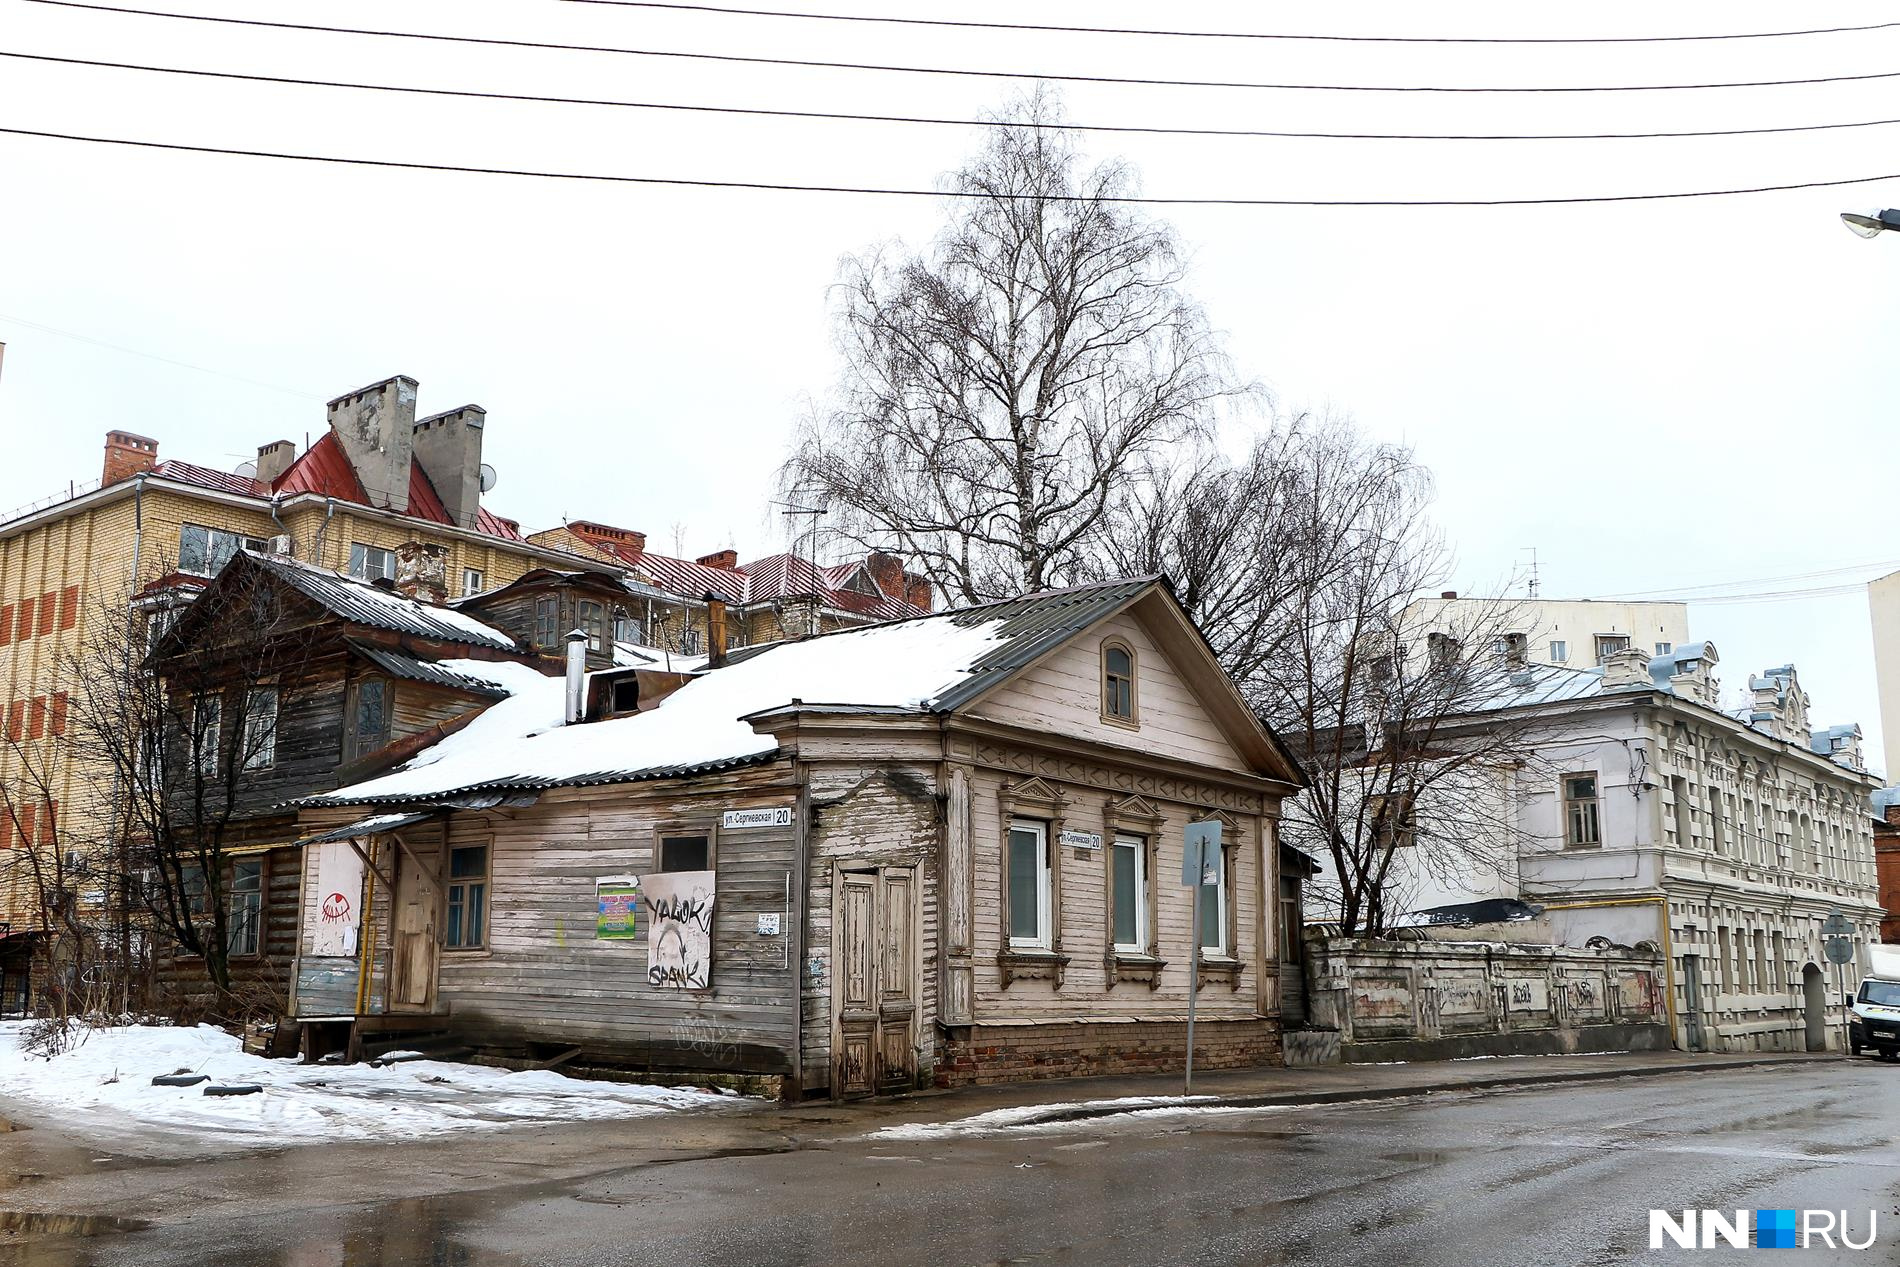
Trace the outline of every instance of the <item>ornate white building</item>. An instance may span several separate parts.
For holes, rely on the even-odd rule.
[[[1868,796],[1880,783],[1864,768],[1857,725],[1812,729],[1806,695],[1791,664],[1749,678],[1750,702],[1733,714],[1720,710],[1714,645],[1694,642],[1657,657],[1636,649],[1614,654],[1595,670],[1534,666],[1513,675],[1496,708],[1530,720],[1535,756],[1515,782],[1520,842],[1517,877],[1479,886],[1470,897],[1515,896],[1544,907],[1556,943],[1578,947],[1596,936],[1629,945],[1652,941],[1668,955],[1673,978],[1672,1019],[1677,1045],[1698,1051],[1812,1050],[1840,1046],[1841,983],[1858,984],[1880,924]],[[1857,960],[1837,970],[1823,954],[1821,923],[1837,912],[1853,923]]]

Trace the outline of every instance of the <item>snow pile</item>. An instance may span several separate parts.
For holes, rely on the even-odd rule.
[[[936,1123],[907,1123],[885,1127],[869,1133],[868,1138],[891,1140],[926,1140],[995,1134],[1010,1131],[1072,1128],[1079,1123],[1109,1117],[1117,1117],[1191,1113],[1261,1111],[1217,1105],[1215,1096],[1133,1096],[1102,1100],[1040,1104],[986,1111],[969,1117]],[[1089,1118],[1067,1118],[1067,1114],[1079,1110],[1092,1111]]]
[[[770,753],[776,742],[741,719],[791,702],[876,707],[921,708],[970,676],[970,666],[997,643],[1001,620],[965,626],[941,617],[865,628],[779,645],[696,678],[648,713],[574,726],[563,726],[564,682],[521,665],[444,659],[440,668],[491,678],[511,693],[467,726],[419,755],[397,772],[342,788],[313,803],[393,802],[518,781],[612,779],[665,768],[698,765]]]
[[[213,1027],[124,1026],[91,1031],[77,1047],[50,1058],[29,1055],[20,1048],[24,1022],[0,1022],[0,1095],[54,1109],[71,1124],[144,1125],[218,1137],[240,1136],[257,1145],[308,1143],[322,1140],[408,1138],[526,1123],[645,1117],[674,1109],[701,1108],[724,1102],[719,1096],[696,1091],[574,1079],[553,1071],[521,1072],[428,1060],[411,1060],[387,1067],[306,1065],[244,1054],[238,1039]],[[211,1082],[190,1087],[157,1087],[150,1080],[179,1070],[210,1075]],[[204,1095],[206,1084],[261,1083],[261,1094],[223,1098]]]

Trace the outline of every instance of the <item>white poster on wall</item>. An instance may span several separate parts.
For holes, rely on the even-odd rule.
[[[716,873],[709,871],[651,873],[640,878],[640,899],[649,916],[649,984],[660,988],[703,989],[711,986],[712,926]]]
[[[364,887],[364,860],[347,840],[318,845],[316,876],[317,889],[310,952],[311,957],[355,955],[357,949],[361,918],[360,906]]]

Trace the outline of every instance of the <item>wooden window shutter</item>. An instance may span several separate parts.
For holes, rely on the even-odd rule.
[[[61,592],[57,626],[62,630],[69,630],[75,627],[78,618],[79,596],[79,586],[70,584]]]
[[[39,603],[37,634],[41,636],[49,635],[54,631],[57,614],[55,604],[56,595],[53,591],[40,596]]]

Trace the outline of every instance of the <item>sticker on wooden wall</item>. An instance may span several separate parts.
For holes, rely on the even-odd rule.
[[[595,880],[598,906],[596,933],[597,940],[632,940],[636,938],[636,918],[640,898],[639,877],[630,875],[599,877]]]
[[[710,986],[712,959],[712,926],[716,873],[711,871],[653,873],[640,878],[641,900],[649,917],[649,984],[660,988],[702,989]]]

